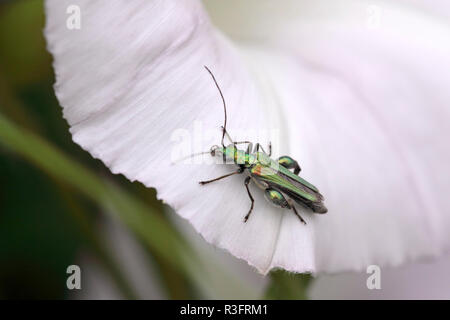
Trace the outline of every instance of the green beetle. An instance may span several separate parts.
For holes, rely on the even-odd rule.
[[[232,162],[238,166],[237,170],[229,174],[207,181],[198,182],[203,185],[237,174],[247,173],[247,176],[244,183],[251,202],[251,207],[244,219],[246,223],[254,207],[254,199],[249,189],[249,185],[252,181],[259,187],[264,190],[264,194],[266,199],[275,206],[288,209],[292,209],[301,221],[306,224],[305,220],[301,217],[294,206],[294,202],[312,210],[312,212],[322,214],[328,212],[323,203],[324,198],[316,187],[298,175],[301,169],[298,163],[292,158],[288,156],[283,156],[275,160],[271,159],[271,144],[269,144],[269,151],[267,154],[260,144],[256,143],[254,150],[253,145],[251,141],[233,141],[226,130],[227,116],[225,99],[219,86],[213,74],[208,67],[204,66],[212,78],[220,94],[223,103],[225,118],[222,128],[222,135],[221,146],[213,146],[209,153],[213,156],[218,156],[223,158],[224,162]],[[247,144],[246,152],[237,148],[237,144]],[[232,142],[226,147],[224,143],[225,136]],[[289,170],[293,168],[293,172]]]

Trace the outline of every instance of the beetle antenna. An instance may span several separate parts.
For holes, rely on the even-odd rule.
[[[180,162],[189,158],[193,158],[193,157],[206,154],[211,154],[209,155],[214,156],[217,149],[219,149],[219,146],[215,145],[213,145],[210,149],[209,151],[193,153],[193,154],[186,156],[177,160],[173,162],[173,164],[176,163]]]
[[[205,151],[207,152],[202,152],[194,153],[190,155],[186,156],[174,161],[173,164],[175,164],[185,160],[191,158],[202,155],[207,154],[211,154],[211,151]]]
[[[207,66],[204,66],[204,68],[208,71],[212,78],[219,92],[223,103],[224,111],[224,121],[222,137],[221,142],[222,146],[225,147],[224,143],[225,131],[226,133],[227,116],[226,103],[222,92],[218,84],[214,75],[211,71]]]

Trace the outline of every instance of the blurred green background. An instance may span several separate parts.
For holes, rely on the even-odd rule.
[[[195,249],[186,236],[179,232],[167,214],[171,210],[155,199],[156,191],[110,173],[101,162],[94,159],[71,140],[69,130],[53,91],[54,76],[43,33],[45,18],[43,1],[39,0],[0,1],[0,294],[1,299],[63,299],[75,297],[66,287],[66,267],[79,263],[81,254],[86,251],[108,274],[120,294],[120,298],[142,298],[124,273],[124,269],[105,238],[100,235],[99,225],[106,219],[115,219],[126,227],[143,249],[145,257],[156,269],[152,274],[162,291],[160,297],[172,299],[228,298],[305,298],[305,291],[310,279],[281,272],[271,273],[271,280],[262,292],[246,285],[238,271],[231,271],[202,250]]]

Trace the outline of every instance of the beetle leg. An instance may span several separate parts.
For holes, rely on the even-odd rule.
[[[254,145],[250,142],[248,145],[246,153],[249,154],[251,154],[253,146]]]
[[[286,199],[284,195],[277,189],[272,187],[267,187],[264,192],[264,196],[266,199],[268,201],[274,205],[278,207],[284,208],[291,209],[291,207],[289,203]]]
[[[288,169],[294,169],[294,174],[298,175],[301,170],[301,169],[297,161],[292,158],[288,156],[282,156],[277,159],[277,160],[279,164]]]
[[[260,148],[265,154],[267,154],[260,143],[256,143],[255,148],[255,152],[258,152]]]
[[[306,224],[305,220],[300,216],[295,207],[293,202],[290,198],[286,198],[280,191],[275,188],[271,187],[270,187],[266,189],[264,195],[267,200],[276,206],[283,208],[290,209],[292,209],[297,216],[301,221],[302,223]]]
[[[228,133],[224,127],[225,126],[221,126],[222,131],[223,133],[230,141],[231,142],[233,143],[233,141],[231,137]]]
[[[248,144],[252,142],[248,141],[236,141],[238,142],[233,141],[231,137],[224,127],[222,125],[221,128],[223,132],[224,132],[226,137],[230,140],[231,143],[236,145],[237,144]]]
[[[237,142],[233,142],[234,145],[241,144],[252,144],[252,142],[248,141],[239,141]]]
[[[227,174],[211,180],[204,181],[200,181],[199,184],[204,185],[215,181],[220,180],[222,179],[233,175],[242,173],[243,171],[242,169],[238,169],[237,171]]]
[[[290,206],[294,212],[301,221],[302,223],[306,225],[306,222],[305,221],[300,215],[297,211],[291,199],[288,199],[288,202]]]
[[[268,147],[269,152],[268,153],[265,151],[260,143],[257,143],[255,146],[255,152],[258,152],[260,148],[265,154],[266,154],[270,157],[272,154],[272,146],[271,142],[269,142]]]
[[[251,194],[249,188],[249,183],[251,182],[251,178],[250,176],[246,178],[244,183],[247,190],[247,192],[251,201],[251,206],[249,211],[245,217],[244,218],[244,223],[247,222],[248,219],[253,209],[254,205],[254,199]]]

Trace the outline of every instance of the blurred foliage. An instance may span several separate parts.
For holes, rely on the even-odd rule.
[[[165,207],[156,197],[156,191],[145,187],[138,183],[131,183],[122,176],[112,175],[100,161],[94,159],[73,142],[52,88],[54,81],[50,56],[45,49],[45,40],[42,33],[45,21],[43,0],[17,0],[0,2],[0,298],[67,298],[69,293],[66,287],[66,266],[79,263],[80,252],[89,251],[108,272],[125,299],[137,297],[96,228],[96,222],[106,214],[111,214],[127,225],[146,250],[148,258],[157,268],[161,284],[168,298],[183,299],[207,298],[214,297],[212,293],[214,278],[219,278],[233,290],[243,293],[246,288],[239,289],[235,279],[231,279],[217,267],[217,273],[212,275],[202,271],[206,259],[199,257],[164,216]],[[289,274],[272,273],[274,280],[268,289],[266,298],[303,298],[307,282],[304,277]]]
[[[281,270],[275,270],[277,271],[272,271],[270,275],[272,280],[266,291],[264,298],[272,300],[277,299],[302,300],[307,299],[306,291],[310,283],[313,279],[311,275],[307,274],[294,274]]]
[[[44,24],[45,18],[44,14],[43,1],[39,0],[17,0],[4,3],[0,6],[0,68],[2,74],[8,81],[14,85],[24,85],[34,82],[40,82],[42,78],[48,78],[51,74],[51,69],[48,68],[51,58],[45,50],[46,44],[43,38],[42,31]]]
[[[47,177],[21,160],[2,156],[0,160],[0,175],[1,179],[0,194],[1,209],[0,216],[0,296],[14,298],[51,298],[60,297],[64,294],[66,277],[65,268],[74,262],[77,251],[82,243],[80,233],[71,223],[67,216],[59,214],[65,210],[65,205],[57,195],[55,187],[48,183]]]
[[[13,156],[0,148],[0,298],[61,298],[65,296],[66,269],[68,265],[75,263],[77,254],[83,243],[81,235],[68,216],[60,214],[67,211],[66,204],[60,196],[56,186],[50,182],[47,176],[24,161]],[[50,120],[50,112],[41,115],[39,111],[50,111],[55,105],[54,101],[47,105],[53,98],[51,91],[51,80],[50,58],[45,49],[45,42],[41,32],[44,21],[42,1],[17,1],[1,4],[0,10],[0,112],[10,115],[23,124],[31,125],[29,120],[31,116],[11,103],[12,97],[9,92],[13,90],[20,99],[32,101],[29,108],[42,117],[36,123],[46,119],[45,123],[59,123]],[[35,102],[33,91],[41,94]],[[46,90],[39,91],[38,86],[48,86]]]

